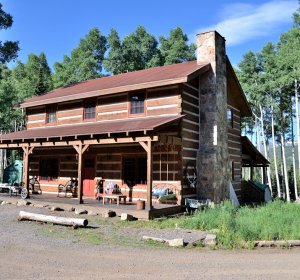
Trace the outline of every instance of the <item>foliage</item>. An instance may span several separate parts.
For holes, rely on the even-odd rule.
[[[137,222],[131,226],[161,228],[173,228],[177,227],[182,228],[216,232],[218,244],[226,248],[234,248],[243,247],[255,240],[285,240],[300,239],[300,205],[293,203],[287,203],[277,200],[262,206],[255,206],[251,207],[247,206],[237,208],[227,201],[223,203],[205,211],[198,211],[193,215],[185,217],[165,219],[166,220],[155,220],[148,222]]]
[[[138,26],[136,31],[126,36],[122,43],[116,30],[112,29],[110,35],[108,36],[109,48],[109,52],[107,57],[104,63],[106,69],[114,74],[128,72],[145,69],[151,67],[160,65],[161,58],[159,50],[157,48],[158,43],[156,39],[153,35],[149,34],[143,26]]]
[[[149,34],[143,26],[138,26],[136,31],[124,37],[122,42],[116,30],[112,29],[108,37],[109,52],[104,62],[105,69],[115,74],[145,69],[150,67],[159,66],[188,61],[195,59],[195,50],[196,48],[194,44],[188,44],[188,39],[187,35],[183,33],[182,29],[178,27],[170,31],[170,36],[166,38],[162,36],[159,39],[160,45],[157,40],[153,35]]]
[[[17,57],[17,53],[19,50],[18,42],[9,41],[5,41],[5,42],[0,41],[0,64],[3,64],[12,60],[16,58]],[[13,23],[13,19],[11,15],[5,12],[2,8],[2,4],[0,2],[0,30],[5,30],[11,27]]]
[[[188,45],[188,38],[186,34],[184,34],[181,28],[177,26],[177,28],[171,30],[168,38],[162,36],[159,38],[160,44],[160,50],[163,60],[163,65],[166,65],[188,61],[195,60],[195,52],[196,48],[195,44]]]
[[[93,28],[89,32],[84,39],[81,39],[79,44],[76,48],[72,50],[70,57],[65,55],[62,62],[56,62],[54,65],[55,72],[53,76],[53,80],[55,88],[90,79],[96,78],[101,76],[102,64],[107,47],[107,42],[106,37],[101,34],[98,28]]]

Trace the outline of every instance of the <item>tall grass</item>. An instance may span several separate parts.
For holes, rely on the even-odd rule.
[[[214,230],[217,234],[218,243],[227,248],[243,247],[246,240],[250,245],[253,240],[281,240],[300,239],[300,205],[293,203],[286,203],[278,200],[263,206],[250,207],[246,206],[238,208],[234,207],[230,202],[225,202],[212,209],[208,209],[205,211],[200,211],[191,216],[171,219],[167,219],[162,221],[153,221],[140,224],[140,226],[149,226],[157,228],[168,228],[177,227],[189,229],[197,229],[207,231]]]

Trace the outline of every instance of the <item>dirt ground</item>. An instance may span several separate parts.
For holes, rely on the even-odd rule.
[[[18,207],[14,205],[0,205],[0,279],[153,279],[289,279],[300,279],[300,249],[267,249],[245,250],[215,250],[200,248],[170,248],[163,245],[147,244],[141,240],[140,236],[149,233],[144,229],[131,229],[111,221],[107,222],[102,218],[87,216],[90,222],[90,228],[74,230],[67,227],[31,222],[18,222],[17,218],[20,210],[38,213],[50,214],[49,209],[40,209],[32,207]],[[69,216],[74,215],[64,211],[61,215]]]

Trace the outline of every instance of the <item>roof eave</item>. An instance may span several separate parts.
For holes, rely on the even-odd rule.
[[[235,81],[241,94],[242,99],[243,99],[246,110],[244,111],[242,116],[245,117],[251,117],[253,116],[251,108],[249,104],[242,88],[234,70],[228,57],[227,55],[226,57],[227,61],[227,65],[228,65],[233,75]]]
[[[64,102],[72,100],[79,100],[85,98],[96,97],[100,95],[106,95],[124,92],[148,88],[177,84],[187,82],[188,78],[187,76],[183,76],[175,79],[168,79],[159,81],[143,83],[136,84],[106,89],[80,93],[72,95],[65,96],[46,99],[33,101],[30,102],[30,99],[20,104],[20,107],[23,108],[33,107],[43,105],[57,103]]]

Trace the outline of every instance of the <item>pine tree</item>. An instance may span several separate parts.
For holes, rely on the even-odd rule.
[[[54,65],[55,72],[53,76],[54,87],[58,87],[99,77],[101,76],[102,68],[102,64],[107,47],[107,42],[106,37],[101,34],[98,28],[93,28],[86,36],[85,38],[80,40],[79,46],[72,50],[70,58],[65,55],[62,63],[56,62]]]
[[[143,26],[138,26],[135,32],[131,33],[124,38],[122,43],[116,30],[112,29],[108,37],[109,51],[108,55],[104,62],[105,68],[106,70],[115,74],[145,69],[150,67],[162,65],[161,55],[157,47],[158,43],[156,39],[153,35],[149,34]]]
[[[166,65],[177,63],[181,63],[182,62],[195,60],[195,52],[196,48],[195,44],[188,44],[188,38],[186,34],[184,34],[181,28],[177,26],[177,28],[171,30],[169,37],[160,36],[159,40],[160,44],[160,49],[163,60],[163,64]]]
[[[12,60],[16,58],[17,57],[17,53],[19,50],[18,42],[9,41],[5,41],[5,42],[0,41],[0,64],[3,64]],[[5,12],[2,8],[2,4],[0,2],[0,30],[5,30],[11,27],[13,23],[13,19],[11,15]]]

